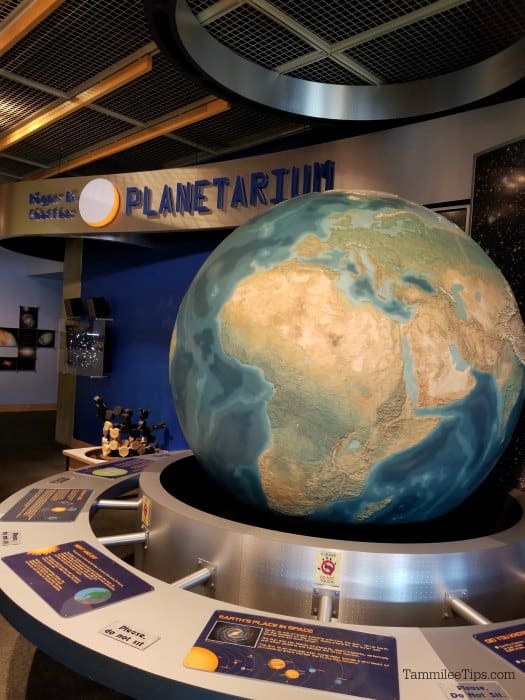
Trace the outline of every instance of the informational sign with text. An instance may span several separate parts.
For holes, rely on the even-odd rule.
[[[161,638],[157,635],[154,635],[145,631],[134,625],[126,623],[122,621],[114,621],[104,626],[99,633],[114,640],[125,644],[137,650],[145,650]]]
[[[480,633],[474,635],[474,638],[499,656],[507,661],[522,672],[525,673],[525,623],[518,624]]]
[[[31,489],[6,513],[0,519],[4,521],[21,522],[65,522],[75,520],[93,492],[87,489],[77,489],[45,488],[43,489]]]
[[[283,684],[379,700],[399,700],[398,669],[396,639],[392,637],[281,619],[224,610],[219,610],[214,613],[184,660],[184,665],[188,668],[263,680]]]
[[[118,563],[84,541],[75,541],[57,545],[53,545],[3,557],[2,561],[18,575],[27,585],[59,614],[64,617],[70,617],[88,612],[152,590],[152,586]]]
[[[440,685],[444,696],[448,700],[512,700],[511,696],[504,690],[500,684],[496,682],[468,683],[447,682]]]

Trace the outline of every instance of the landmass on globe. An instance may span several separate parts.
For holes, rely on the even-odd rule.
[[[233,232],[208,258],[185,295],[178,314],[170,350],[170,379],[181,427],[198,461],[227,489],[246,502],[287,515],[348,523],[418,522],[443,515],[462,502],[487,478],[509,441],[523,403],[525,367],[525,330],[512,291],[498,268],[467,234],[439,214],[391,194],[332,191],[302,196],[280,204]]]

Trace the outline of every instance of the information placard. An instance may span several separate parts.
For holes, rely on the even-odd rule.
[[[399,688],[396,639],[392,637],[280,619],[218,609],[213,615],[184,660],[184,665],[189,668],[264,680],[296,686],[379,700],[399,700]]]
[[[21,522],[62,522],[75,520],[93,492],[87,489],[72,489],[50,488],[48,489],[31,489],[6,513],[0,519],[4,521]]]
[[[136,626],[125,623],[121,621],[114,621],[104,626],[99,633],[114,640],[125,644],[137,650],[143,651],[160,639],[160,636],[148,632]]]
[[[518,669],[525,673],[525,624],[521,623],[514,625],[476,634],[473,637]]]
[[[152,458],[132,457],[112,461],[105,464],[100,463],[79,468],[75,470],[75,474],[83,474],[93,476],[102,477],[108,479],[115,479],[139,473],[152,464]]]
[[[449,682],[440,684],[445,700],[512,700],[511,696],[507,693],[499,683],[495,682],[459,683]]]
[[[54,545],[4,557],[1,560],[8,566],[61,616],[68,617],[80,614],[153,590],[152,586],[84,541],[74,541],[58,545]]]
[[[20,531],[6,530],[1,530],[1,546],[16,546],[22,544],[22,539]]]

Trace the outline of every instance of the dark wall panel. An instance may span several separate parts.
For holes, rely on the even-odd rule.
[[[502,272],[512,288],[523,318],[525,318],[525,138],[510,143],[504,144],[475,157],[472,207],[471,232],[472,238],[486,251]],[[511,443],[500,460],[499,471],[505,481],[511,484],[515,475],[521,475],[522,484],[525,484],[525,411],[522,411]]]

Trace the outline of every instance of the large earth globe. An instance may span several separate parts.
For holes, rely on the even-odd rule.
[[[180,304],[170,347],[170,380],[181,428],[198,462],[226,490],[244,503],[279,514],[326,522],[385,524],[419,522],[443,516],[467,499],[489,475],[510,440],[524,397],[525,329],[508,282],[483,250],[461,229],[437,213],[393,195],[367,192],[330,191],[301,196],[281,203],[234,231],[209,255]]]

